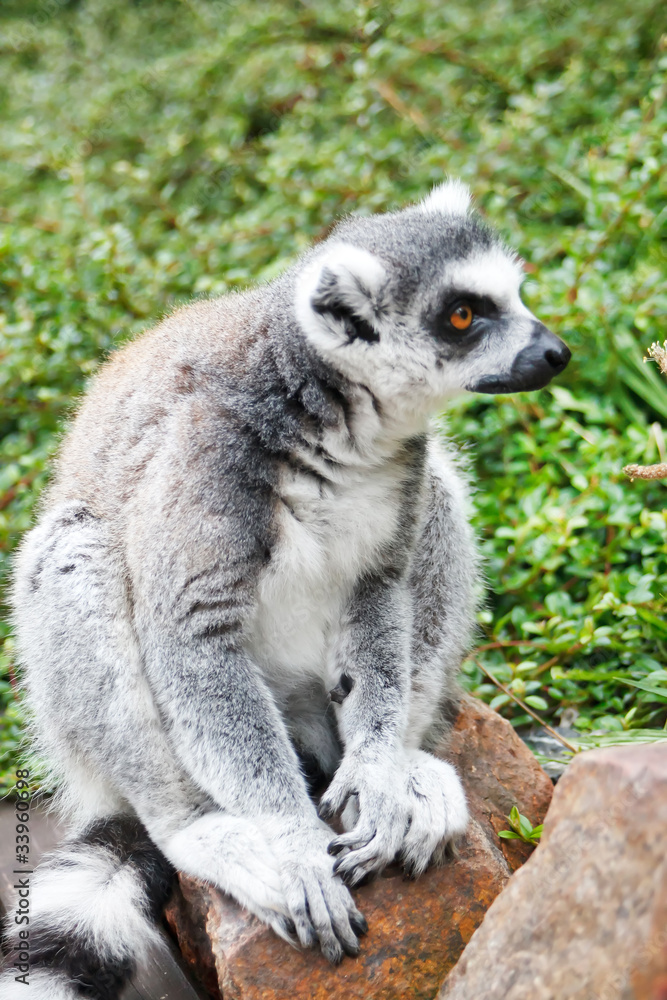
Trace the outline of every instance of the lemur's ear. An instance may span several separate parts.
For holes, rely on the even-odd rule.
[[[419,208],[426,213],[440,213],[446,215],[464,216],[469,212],[471,205],[471,196],[469,188],[459,180],[452,178],[433,188],[429,195],[419,204]]]
[[[307,334],[324,347],[361,340],[371,344],[381,339],[376,322],[382,310],[383,293],[386,285],[386,272],[381,262],[369,252],[349,244],[339,243],[329,248],[316,258],[299,276],[297,284],[296,305],[297,318]]]

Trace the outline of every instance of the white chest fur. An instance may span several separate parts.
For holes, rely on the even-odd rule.
[[[361,573],[378,565],[383,550],[397,531],[405,469],[399,463],[385,462],[378,466],[347,468],[333,485],[321,486],[317,479],[304,473],[286,472],[280,490],[283,501],[278,512],[279,540],[273,551],[271,560],[259,582],[257,607],[248,632],[248,651],[258,665],[265,670],[272,687],[288,691],[307,678],[320,677],[327,685],[331,680],[328,654],[346,604]]]

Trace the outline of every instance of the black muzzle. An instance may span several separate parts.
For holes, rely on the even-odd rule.
[[[470,391],[494,394],[537,390],[546,386],[553,378],[565,369],[571,357],[571,353],[567,345],[542,324],[537,324],[531,342],[518,353],[508,374],[483,376],[475,385],[470,387]]]

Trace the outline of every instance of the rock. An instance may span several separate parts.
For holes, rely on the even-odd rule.
[[[467,791],[473,820],[457,857],[415,881],[406,881],[398,869],[389,869],[378,881],[354,891],[355,901],[367,918],[370,928],[357,959],[346,958],[339,968],[333,968],[317,952],[300,952],[292,949],[223,894],[182,874],[165,916],[186,960],[213,997],[229,1000],[381,1000],[409,997],[413,1000],[431,1000],[512,871],[531,850],[527,845],[499,840],[496,831],[507,827],[506,816],[514,804],[535,823],[542,822],[552,791],[552,784],[509,724],[481,702],[465,696],[450,740],[436,751],[456,764]]]
[[[191,968],[199,982],[215,1000],[223,1000],[219,987],[215,958],[209,932],[208,914],[214,914],[218,903],[223,902],[229,906],[230,918],[246,917],[244,912],[216,890],[194,879],[179,873],[179,882],[166,908],[165,915],[170,929],[175,937],[186,964]]]
[[[667,1000],[667,746],[656,744],[591,751],[576,757],[557,786],[540,847],[497,898],[439,994],[439,1000],[616,1000]]]
[[[181,892],[189,901],[188,914],[194,918],[188,928],[183,924],[184,910],[179,911],[177,933],[186,958],[190,961],[197,932],[201,936],[202,921],[196,917],[205,909],[204,923],[208,939],[199,968],[209,972],[204,985],[216,996],[207,955],[213,955],[220,994],[226,1000],[310,1000],[392,998],[409,996],[415,1000],[431,1000],[441,979],[452,968],[487,909],[508,878],[509,873],[478,825],[474,824],[459,857],[441,869],[429,871],[416,882],[406,881],[399,870],[392,869],[373,883],[354,892],[356,901],[366,916],[370,927],[358,959],[345,959],[340,968],[334,968],[318,953],[293,950],[229,899],[187,877],[180,876]]]
[[[507,816],[514,805],[536,826],[543,821],[553,794],[553,785],[530,751],[516,734],[510,723],[477,699],[466,694],[462,699],[453,732],[436,750],[437,755],[449,760],[454,764],[465,786],[471,812],[484,828],[492,842],[499,845],[512,872],[525,862],[535,848],[520,841],[496,838],[498,831],[508,828]]]

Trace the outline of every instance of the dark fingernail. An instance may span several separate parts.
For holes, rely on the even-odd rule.
[[[363,874],[360,878],[353,882],[347,883],[353,885],[354,887],[358,887],[367,885],[373,882],[377,876],[376,872],[371,871]]]
[[[334,856],[339,854],[343,849],[343,845],[340,844],[335,841],[330,842],[327,848],[328,854]]]
[[[325,951],[323,948],[323,952],[328,961],[332,964],[336,966],[342,962],[344,955],[342,949],[338,950],[334,950],[331,948],[327,948]]]
[[[350,918],[350,923],[356,934],[365,935],[368,931],[368,924],[366,918],[361,914],[353,914]]]
[[[357,957],[359,954],[361,949],[358,943],[353,946],[346,942],[341,942],[344,950],[346,954],[350,957]]]
[[[296,926],[293,920],[289,918],[285,918],[284,923],[285,928],[290,935],[295,936],[296,934]]]

